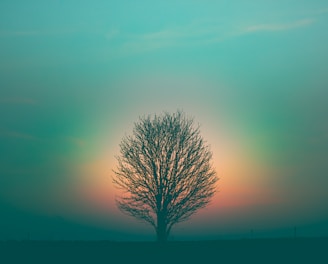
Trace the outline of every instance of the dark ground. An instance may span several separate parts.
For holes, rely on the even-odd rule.
[[[285,239],[256,239],[234,240],[210,241],[188,242],[169,242],[164,245],[159,244],[155,242],[121,242],[99,241],[6,241],[0,242],[0,264],[13,263],[128,263],[240,263],[328,263],[328,238],[287,238]]]

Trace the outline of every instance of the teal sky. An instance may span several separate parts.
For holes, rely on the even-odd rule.
[[[115,192],[110,182],[121,137],[130,133],[139,116],[181,109],[200,123],[203,136],[213,148],[214,164],[220,178],[219,187],[220,191],[209,208],[202,211],[191,221],[173,230],[177,237],[192,236],[196,237],[240,235],[252,228],[261,230],[263,235],[287,235],[290,227],[297,226],[307,235],[328,235],[327,191],[328,181],[328,49],[328,2],[321,0],[231,1],[197,0],[167,1],[92,1],[62,0],[36,1],[0,0],[0,217],[0,239],[8,237],[19,238],[30,231],[37,238],[55,236],[53,229],[58,229],[58,237],[73,237],[81,233],[80,238],[101,237],[122,239],[147,237],[152,231],[119,213],[113,203]]]

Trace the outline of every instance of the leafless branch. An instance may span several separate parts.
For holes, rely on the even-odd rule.
[[[150,224],[154,227],[160,240],[166,240],[173,225],[186,220],[199,209],[206,206],[215,192],[215,184],[218,179],[211,165],[212,154],[209,148],[201,137],[199,127],[194,127],[193,119],[187,119],[181,111],[171,115],[166,113],[162,116],[140,118],[139,122],[135,123],[133,135],[124,138],[120,145],[120,156],[117,157],[118,165],[113,182],[116,186],[124,191],[126,195],[117,199],[117,204],[121,211]]]

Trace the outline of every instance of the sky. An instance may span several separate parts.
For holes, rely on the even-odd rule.
[[[213,164],[220,179],[217,186],[218,191],[208,206],[200,211],[187,222],[179,224],[172,229],[171,239],[248,238],[251,229],[256,237],[293,236],[295,226],[299,236],[328,236],[328,125],[327,121],[328,111],[328,3],[322,0],[231,1],[197,0],[138,1],[24,0],[0,0],[0,239],[81,239],[146,240],[155,238],[152,228],[119,212],[114,202],[117,191],[112,184],[113,170],[117,165],[115,155],[119,155],[119,143],[124,136],[132,133],[133,126],[140,116],[167,111],[173,113],[179,109],[201,126],[201,134],[211,147],[213,154]]]

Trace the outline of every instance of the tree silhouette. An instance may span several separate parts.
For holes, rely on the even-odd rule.
[[[199,126],[195,127],[193,119],[187,119],[181,111],[173,114],[166,113],[160,116],[155,115],[152,119],[150,116],[141,118],[135,125],[132,136],[125,136],[120,145],[120,156],[116,157],[118,161],[118,166],[113,181],[117,188],[122,189],[123,194],[115,200],[119,208],[122,212],[148,223],[153,226],[156,232],[158,241],[165,242],[167,239],[173,225],[186,220],[199,209],[206,206],[215,192],[215,184],[218,179],[214,170],[211,165],[212,154],[200,134]]]

